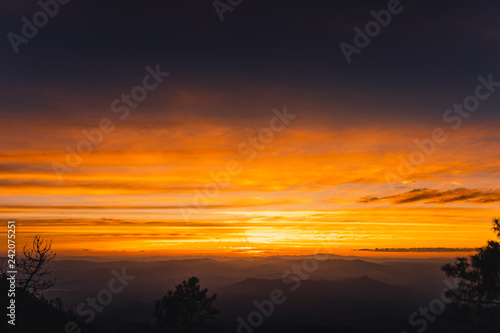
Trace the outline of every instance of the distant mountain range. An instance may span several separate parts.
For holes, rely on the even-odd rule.
[[[221,311],[216,324],[230,332],[236,332],[238,316],[246,320],[251,312],[256,311],[255,301],[260,302],[270,299],[270,293],[274,290],[281,290],[286,301],[274,307],[273,314],[264,320],[261,326],[255,328],[254,332],[357,332],[400,332],[406,330],[411,333],[417,331],[408,324],[408,317],[421,306],[425,306],[442,292],[445,275],[440,270],[441,263],[424,261],[372,262],[356,259],[349,260],[336,258],[317,262],[317,267],[308,273],[307,279],[300,280],[300,286],[297,281],[281,279],[286,271],[303,264],[304,258],[298,259],[275,257],[253,260],[245,259],[219,260],[208,258],[143,262],[131,261],[101,262],[63,260],[53,262],[51,267],[57,279],[56,285],[46,293],[47,297],[60,297],[65,305],[73,308],[107,286],[112,276],[111,269],[123,270],[136,277],[122,292],[114,296],[113,301],[97,314],[95,321],[104,331],[113,332],[119,327],[123,333],[155,332],[152,315],[155,302],[176,285],[191,276],[198,276],[202,286],[219,295],[216,305]],[[442,321],[447,319],[443,316],[427,328],[427,333],[438,332]]]

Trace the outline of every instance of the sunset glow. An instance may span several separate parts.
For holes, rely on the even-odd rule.
[[[388,184],[386,172],[398,173],[399,156],[406,156],[416,148],[412,138],[424,138],[429,130],[422,125],[411,126],[394,124],[393,129],[382,130],[382,123],[355,129],[335,129],[302,121],[301,110],[288,107],[288,112],[297,116],[283,132],[277,133],[270,143],[253,148],[255,157],[248,151],[238,149],[239,145],[268,124],[274,113],[251,120],[245,127],[238,126],[238,119],[210,120],[201,117],[184,121],[178,117],[159,117],[154,121],[134,119],[144,129],[139,133],[118,122],[114,133],[106,134],[102,144],[82,159],[81,165],[64,172],[60,182],[52,162],[65,163],[64,144],[76,146],[85,137],[68,127],[57,130],[73,135],[64,139],[50,136],[57,124],[43,123],[29,129],[11,131],[6,127],[11,143],[3,143],[6,152],[3,156],[1,210],[2,219],[17,217],[25,240],[37,233],[49,234],[61,255],[142,255],[183,254],[250,255],[303,254],[325,249],[340,253],[350,253],[361,248],[475,248],[490,236],[490,219],[498,211],[500,199],[499,173],[491,156],[499,136],[498,131],[472,128],[462,132],[450,133],[447,142],[437,147],[409,178]],[[221,175],[230,161],[237,163],[239,173],[227,179]],[[37,140],[27,141],[25,132]],[[406,255],[427,255],[423,253],[402,253]],[[423,190],[426,196],[414,195]],[[460,144],[464,149],[457,150],[455,145]],[[86,123],[97,122],[92,117]]]
[[[371,2],[335,6],[299,19],[300,5],[238,8],[223,24],[210,2],[193,1],[191,5],[143,5],[148,14],[138,17],[137,8],[127,6],[128,23],[107,24],[107,15],[116,15],[111,5],[102,9],[104,17],[86,37],[76,27],[82,18],[95,15],[91,5],[65,5],[66,16],[57,17],[31,42],[17,45],[6,54],[1,104],[0,220],[18,220],[20,243],[26,242],[38,232],[53,240],[56,252],[61,256],[114,255],[138,256],[211,254],[225,256],[304,254],[327,248],[336,253],[359,254],[358,249],[476,248],[491,236],[491,219],[500,213],[500,188],[498,112],[500,98],[497,49],[496,17],[490,16],[491,11],[479,6],[476,18],[461,5],[459,19],[436,8],[440,28],[431,24],[415,36],[414,31],[431,4],[404,3],[393,18],[402,25],[382,29],[368,46],[346,55],[345,45],[354,43],[356,28],[371,20],[370,11],[387,8],[387,2],[375,7]],[[15,4],[5,16],[11,30],[19,30],[20,18],[40,9],[34,4]],[[363,251],[362,255],[413,256],[442,255],[437,252],[383,252]],[[264,24],[256,25],[255,18],[262,16]]]

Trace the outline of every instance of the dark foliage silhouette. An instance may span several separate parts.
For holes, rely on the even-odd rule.
[[[71,313],[64,311],[59,300],[48,300],[38,295],[16,288],[15,296],[16,312],[15,326],[11,325],[7,322],[10,318],[5,315],[0,324],[0,332],[35,333],[55,333],[64,332],[67,326],[72,328],[74,324],[78,328],[73,332],[88,333],[102,333],[101,331],[88,325]],[[9,288],[9,282],[6,274],[0,274],[0,290],[5,291]],[[0,297],[0,304],[4,310],[10,305],[8,297]]]
[[[458,257],[454,263],[447,264],[442,267],[447,276],[460,279],[459,286],[456,290],[452,290],[448,292],[450,297],[455,297],[454,301],[449,305],[450,310],[460,319],[466,321],[470,332],[500,332],[500,245],[497,241],[489,240],[487,245],[479,249],[479,252],[469,257]],[[498,238],[500,238],[500,220],[497,218],[493,218],[493,229],[496,233]]]
[[[46,265],[57,255],[51,249],[52,241],[43,240],[42,236],[36,235],[30,247],[27,243],[23,249],[24,257],[17,261],[18,280],[14,283],[12,279],[13,275],[7,274],[6,261],[2,261],[0,269],[0,290],[7,295],[7,289],[12,296],[0,298],[0,306],[4,309],[12,306],[13,299],[15,307],[14,318],[6,316],[0,323],[0,332],[34,333],[33,332],[43,333],[67,331],[69,326],[74,332],[89,333],[101,333],[101,331],[92,327],[78,319],[73,313],[65,311],[59,298],[47,300],[40,292],[54,285],[56,279],[50,278],[51,272]],[[13,320],[15,325],[9,324],[7,320]]]
[[[207,321],[214,319],[219,310],[215,309],[211,304],[218,298],[215,294],[208,296],[208,289],[201,289],[198,278],[192,277],[176,286],[175,291],[170,291],[160,300],[156,302],[154,314],[158,326],[168,332],[190,333],[206,326]]]

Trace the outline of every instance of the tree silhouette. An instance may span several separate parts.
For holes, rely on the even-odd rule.
[[[216,293],[211,296],[207,295],[208,289],[201,289],[199,283],[199,278],[192,277],[176,286],[175,291],[170,291],[160,300],[156,302],[154,314],[158,326],[165,329],[171,329],[177,332],[184,333],[190,333],[199,328],[204,326],[206,321],[214,319],[219,310],[212,307],[212,303],[217,299]]]
[[[35,235],[30,248],[27,243],[23,248],[24,257],[19,260],[17,265],[19,273],[19,279],[18,283],[21,290],[30,292],[37,294],[42,291],[53,286],[55,282],[55,279],[51,279],[50,276],[51,272],[47,265],[56,255],[51,249],[52,241],[44,240],[41,235]]]
[[[487,245],[479,249],[478,253],[467,257],[458,257],[454,263],[447,264],[442,267],[447,276],[460,279],[460,281],[457,289],[448,291],[450,297],[454,296],[454,301],[449,304],[449,308],[461,319],[469,323],[470,331],[475,332],[500,332],[500,243],[490,240]],[[498,238],[500,238],[500,220],[497,218],[493,218],[493,229],[496,233]]]
[[[15,297],[7,297],[7,290],[11,290],[11,281],[8,279],[14,275],[7,273],[7,262],[2,261],[0,265],[0,290],[5,293],[0,298],[0,308],[7,309],[11,304],[11,300],[15,299],[15,327],[7,322],[13,318],[4,315],[4,319],[0,321],[0,332],[32,333],[37,332],[59,332],[67,327],[69,321],[78,324],[78,329],[70,331],[85,333],[102,333],[102,331],[87,324],[74,314],[69,311],[65,311],[62,301],[58,298],[50,300],[46,298],[38,292],[53,285],[55,280],[50,278],[51,271],[45,266],[56,256],[51,249],[51,241],[44,241],[41,236],[36,235],[31,245],[27,244],[23,247],[24,257],[17,261],[18,280],[15,286]]]

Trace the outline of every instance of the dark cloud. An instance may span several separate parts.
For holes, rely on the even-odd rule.
[[[487,203],[500,202],[500,190],[484,190],[460,188],[445,191],[435,190],[423,188],[424,189],[417,189],[404,193],[391,196],[381,197],[380,198],[371,196],[362,198],[358,202],[365,203],[388,202],[395,204],[401,204],[417,202],[421,202],[431,204],[443,204],[461,202],[466,202],[478,204],[483,204]]]
[[[192,89],[197,86],[213,88],[212,94],[225,91],[232,95],[242,91],[246,96],[229,108],[247,112],[252,101],[259,101],[261,91],[271,91],[275,100],[286,100],[314,91],[318,96],[307,97],[310,101],[319,100],[332,107],[325,114],[348,107],[353,117],[382,119],[434,117],[436,109],[444,109],[459,96],[470,93],[479,74],[485,75],[497,69],[498,43],[500,27],[496,15],[500,5],[490,1],[416,1],[403,3],[404,10],[391,21],[349,65],[338,46],[341,41],[353,43],[355,26],[362,27],[372,19],[370,11],[380,11],[387,7],[387,0],[313,1],[288,0],[268,1],[263,0],[245,1],[229,13],[224,22],[220,22],[211,1],[189,0],[182,1],[90,0],[73,1],[61,7],[58,14],[26,45],[21,45],[19,54],[15,55],[7,38],[2,43],[2,73],[0,87],[7,92],[0,102],[0,110],[7,118],[17,114],[35,113],[46,114],[55,108],[60,109],[54,119],[76,115],[80,118],[83,110],[75,110],[77,106],[92,105],[92,110],[107,110],[112,100],[141,81],[145,66],[159,63],[172,74],[167,83]],[[0,5],[0,28],[5,36],[10,32],[20,33],[23,16],[30,17],[40,8],[35,1],[25,5],[10,2]],[[497,116],[492,104],[475,117]],[[73,105],[60,103],[65,95],[70,100],[75,96],[85,96]],[[241,83],[260,88],[250,92]],[[172,91],[162,86],[162,94]]]
[[[359,249],[355,251],[379,252],[470,252],[479,250],[476,248],[452,248],[439,247],[435,248],[386,248],[364,249]]]

